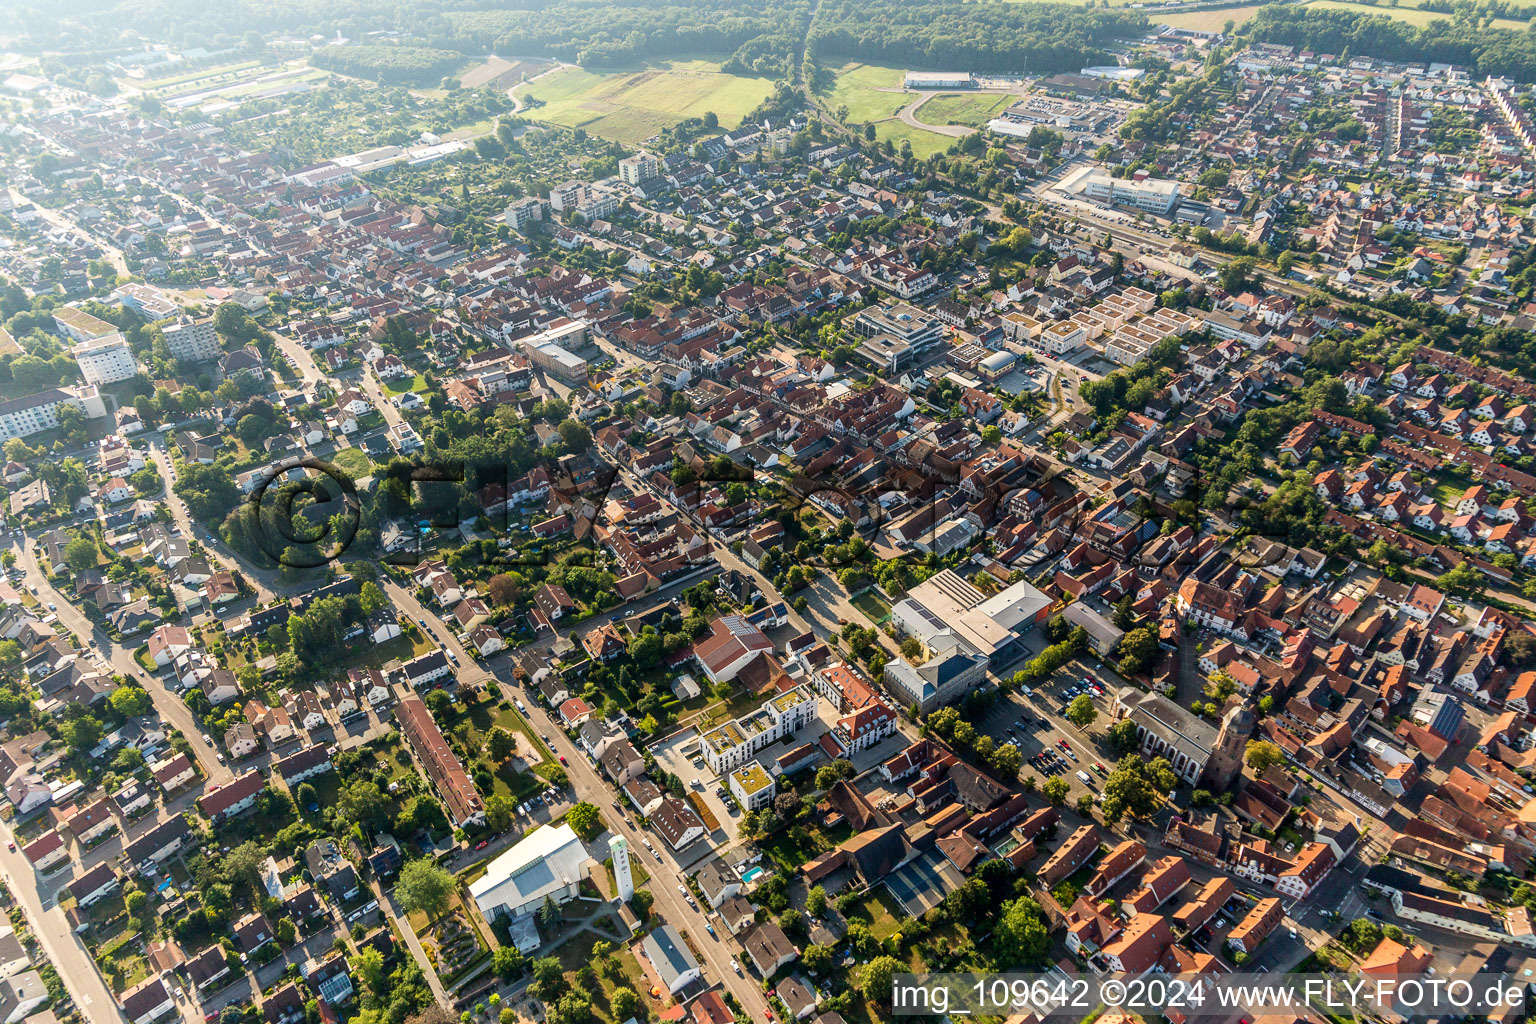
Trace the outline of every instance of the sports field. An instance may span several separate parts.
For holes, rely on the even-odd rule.
[[[576,68],[563,69],[512,90],[519,99],[532,97],[543,104],[525,111],[524,116],[569,128],[583,128],[591,134],[628,144],[638,144],[679,121],[713,112],[723,128],[732,128],[772,93],[773,83],[769,78],[746,77],[721,73],[717,62],[698,61],[676,62],[632,72],[598,73]]]

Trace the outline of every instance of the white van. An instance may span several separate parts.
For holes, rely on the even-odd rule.
[[[1080,770],[1075,773],[1077,777],[1083,784],[1091,786],[1092,784],[1092,777],[1085,771]]]

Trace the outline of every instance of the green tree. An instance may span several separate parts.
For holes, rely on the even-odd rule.
[[[456,887],[455,878],[426,857],[408,862],[402,870],[395,889],[395,898],[407,912],[419,910],[426,914],[429,920],[433,920],[446,910]]]
[[[896,973],[906,970],[907,966],[892,956],[883,955],[876,957],[863,967],[859,979],[859,988],[866,998],[883,1006],[890,1006],[892,1001],[892,980]]]
[[[595,839],[606,829],[598,808],[593,804],[583,801],[574,805],[566,815],[566,821],[582,840],[590,842]]]
[[[1064,776],[1053,776],[1045,781],[1041,787],[1041,792],[1053,806],[1059,807],[1064,804],[1069,793],[1070,785]]]
[[[486,800],[486,811],[487,821],[491,828],[499,832],[507,827],[513,820],[516,805],[509,796],[502,794],[494,794]]]
[[[1128,717],[1112,723],[1107,730],[1107,736],[1110,746],[1116,753],[1124,755],[1136,751],[1140,745],[1136,723]]]
[[[153,709],[153,702],[146,690],[141,687],[133,685],[123,685],[114,690],[110,698],[111,706],[117,713],[126,717],[137,717],[149,714]]]
[[[1161,798],[1172,791],[1177,782],[1177,777],[1166,758],[1159,757],[1149,761],[1134,755],[1128,755],[1120,760],[1105,781],[1102,806],[1106,823],[1115,823],[1128,814],[1136,819],[1150,816],[1161,803]]]
[[[1244,759],[1246,764],[1256,775],[1260,775],[1270,767],[1283,763],[1284,757],[1283,753],[1278,746],[1271,742],[1254,740],[1246,744]]]
[[[1081,729],[1085,729],[1096,719],[1098,712],[1090,696],[1086,694],[1080,694],[1071,701],[1066,709],[1065,716],[1068,720]]]
[[[516,751],[516,739],[507,729],[498,726],[492,729],[486,740],[486,749],[492,761],[498,764],[507,760]]]
[[[609,1005],[614,1020],[638,1019],[644,1015],[644,1006],[639,996],[633,988],[624,986],[615,989],[609,999]]]
[[[365,1001],[370,1003],[382,998],[386,992],[386,974],[383,956],[377,949],[370,947],[363,947],[351,961],[355,973],[365,995]]]
[[[496,975],[504,981],[511,981],[522,971],[525,961],[521,954],[513,947],[506,946],[497,948],[492,958],[492,969]]]
[[[95,542],[81,537],[70,541],[64,548],[63,553],[64,560],[69,567],[78,571],[82,571],[95,568],[98,563],[99,551]]]
[[[335,815],[341,823],[358,825],[365,835],[371,835],[389,824],[390,800],[370,777],[356,778],[340,791],[337,797]]]
[[[1043,912],[1039,904],[1029,897],[1020,897],[1003,905],[993,939],[993,944],[999,969],[1006,970],[1036,964],[1044,958],[1050,946],[1050,940]]]

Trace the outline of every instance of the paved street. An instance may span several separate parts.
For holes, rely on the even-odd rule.
[[[22,908],[28,923],[49,960],[55,967],[76,1006],[90,1024],[117,1024],[125,1019],[90,955],[51,896],[45,897],[39,894],[40,882],[31,865],[20,850],[0,849],[0,870],[11,893]],[[0,825],[0,835],[8,844],[15,840],[9,824]],[[54,885],[62,884],[69,876],[68,871],[57,873],[62,877],[54,881]]]

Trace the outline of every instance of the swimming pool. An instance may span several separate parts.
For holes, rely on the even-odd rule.
[[[760,866],[753,866],[743,874],[743,880],[750,884],[755,878],[764,873],[764,869]]]

